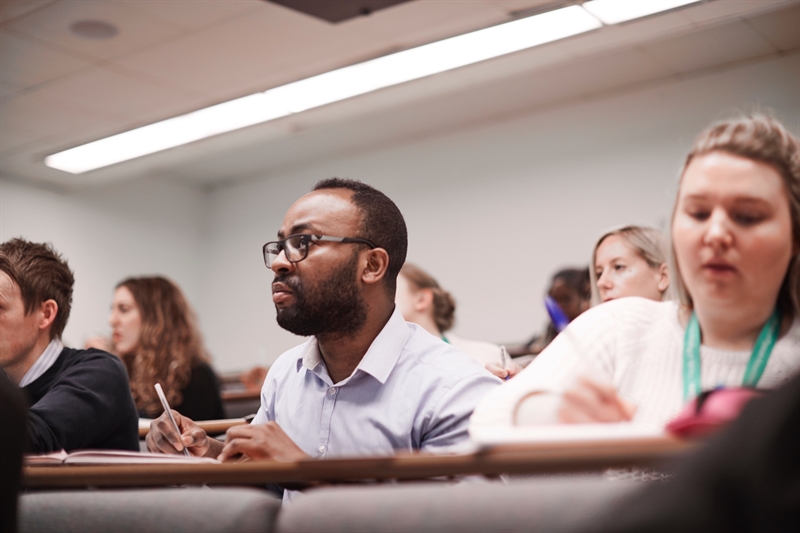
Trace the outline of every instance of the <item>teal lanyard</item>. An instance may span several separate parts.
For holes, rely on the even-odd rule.
[[[701,334],[700,327],[694,312],[692,312],[684,337],[683,362],[683,389],[684,402],[695,397],[701,392],[701,360],[700,356]],[[757,339],[747,366],[743,381],[743,385],[752,387],[756,386],[763,373],[780,332],[781,320],[780,312],[776,309],[765,324]]]

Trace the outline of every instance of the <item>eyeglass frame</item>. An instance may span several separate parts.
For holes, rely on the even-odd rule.
[[[283,251],[287,261],[293,264],[299,263],[308,257],[309,245],[311,241],[365,244],[373,250],[380,247],[367,239],[352,237],[342,237],[322,235],[300,233],[290,235],[282,239],[275,241],[269,241],[262,246],[262,253],[266,268],[272,268],[268,259],[268,255],[267,247],[270,245],[279,245],[278,256]],[[294,260],[289,259],[287,254],[285,245],[286,241],[295,237],[308,237],[305,242],[303,255],[300,259]],[[298,247],[298,252],[302,249]]]

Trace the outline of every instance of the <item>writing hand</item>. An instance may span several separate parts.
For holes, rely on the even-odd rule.
[[[520,366],[512,361],[510,362],[504,367],[497,363],[486,363],[485,368],[494,375],[505,380],[509,379],[517,375],[522,369]]]
[[[190,419],[181,415],[173,409],[172,414],[180,431],[180,435],[176,432],[167,414],[163,413],[160,417],[151,422],[150,430],[145,438],[148,451],[169,454],[180,454],[185,446],[193,456],[203,456],[210,455],[217,450],[212,450],[214,441],[221,447],[221,443],[209,438],[205,431],[200,428]]]
[[[266,459],[287,462],[292,462],[311,458],[306,453],[302,451],[280,427],[276,422],[268,422],[264,424],[235,426],[227,431],[225,444],[218,459],[224,462],[234,459],[241,454],[251,459],[262,460]]]
[[[577,424],[582,423],[601,423],[631,421],[636,411],[636,407],[620,397],[612,385],[595,381],[587,377],[580,377],[574,386],[562,393],[562,401],[558,411],[558,418],[560,422]]]

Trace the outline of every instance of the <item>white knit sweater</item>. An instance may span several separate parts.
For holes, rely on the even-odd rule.
[[[657,302],[641,298],[625,298],[601,305],[584,313],[572,323],[520,374],[487,395],[474,412],[470,423],[473,429],[512,425],[514,412],[521,399],[534,391],[560,392],[572,386],[577,376],[582,375],[613,384],[620,395],[638,407],[633,421],[638,424],[662,426],[681,411],[683,404],[682,351],[685,330],[678,320],[678,305],[674,302]],[[704,390],[720,385],[741,386],[751,351],[727,351],[701,346],[701,383]],[[758,384],[759,388],[775,388],[800,369],[800,319],[795,319],[790,329],[775,345],[768,363]],[[544,409],[556,409],[557,402],[548,402]]]

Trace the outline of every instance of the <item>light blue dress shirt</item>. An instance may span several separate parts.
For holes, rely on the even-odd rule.
[[[422,450],[431,452],[448,451],[468,441],[468,424],[472,411],[484,395],[502,383],[468,356],[414,324],[405,322],[396,308],[393,314],[352,374],[338,383],[333,384],[314,338],[280,356],[270,369],[261,392],[261,406],[252,424],[275,421],[304,452],[316,458],[343,456],[390,455],[398,451]]]

